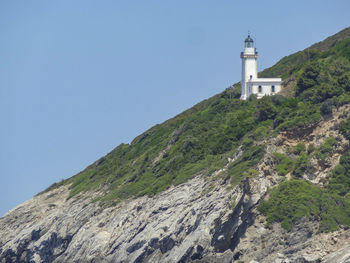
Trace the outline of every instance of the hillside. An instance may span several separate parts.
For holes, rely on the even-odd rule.
[[[101,196],[101,200],[114,202],[131,196],[152,195],[167,189],[170,185],[184,182],[198,173],[205,173],[210,174],[227,163],[227,158],[233,155],[239,147],[251,140],[256,143],[272,133],[276,134],[281,131],[300,127],[317,122],[322,118],[321,106],[338,107],[349,102],[349,96],[347,92],[349,88],[349,39],[341,40],[344,36],[350,35],[349,28],[324,41],[327,45],[322,42],[314,45],[315,49],[326,46],[331,47],[324,51],[313,51],[310,60],[304,60],[305,51],[299,52],[283,59],[270,69],[265,70],[262,74],[281,75],[286,79],[291,78],[299,80],[295,89],[298,94],[293,98],[286,100],[279,96],[257,101],[252,100],[248,102],[238,100],[238,91],[227,90],[197,105],[174,118],[152,128],[134,139],[130,145],[126,144],[121,145],[77,175],[60,184],[72,184],[71,196],[92,189],[104,189],[108,194]],[[235,174],[229,174],[228,177],[235,177]],[[256,144],[250,150],[255,151]]]
[[[238,84],[198,104],[168,121],[153,127],[136,138],[129,144],[122,144],[75,176],[54,184],[37,196],[14,209],[0,219],[0,262],[291,262],[348,262],[350,243],[346,240],[350,232],[350,102],[350,27],[304,50],[283,58],[276,65],[261,72],[259,76],[281,76],[286,88],[282,94],[258,100],[252,96],[247,102],[239,100],[240,93]]]

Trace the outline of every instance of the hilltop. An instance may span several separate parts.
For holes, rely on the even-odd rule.
[[[304,50],[283,58],[274,66],[259,73],[259,77],[270,76],[282,77],[285,89],[281,94],[257,100],[253,95],[246,101],[241,101],[239,84],[199,103],[186,111],[163,123],[153,127],[137,137],[129,144],[122,144],[75,176],[54,184],[37,196],[14,209],[0,219],[0,261],[9,262],[238,262],[336,262],[344,262],[350,257],[347,240],[350,224],[350,27]]]

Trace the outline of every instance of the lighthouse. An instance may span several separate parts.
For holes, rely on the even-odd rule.
[[[244,40],[244,50],[240,56],[242,60],[242,68],[241,91],[241,100],[247,100],[251,94],[256,94],[257,98],[260,98],[266,95],[273,95],[277,93],[281,90],[281,85],[282,81],[281,78],[258,78],[257,62],[258,54],[254,45],[254,41],[248,33],[248,37]]]
[[[242,64],[242,71],[241,92],[241,99],[245,100],[249,97],[250,93],[247,89],[247,81],[251,79],[257,79],[257,60],[258,54],[255,47],[254,46],[254,42],[248,33],[248,37],[245,39],[244,44],[244,50],[241,54]]]

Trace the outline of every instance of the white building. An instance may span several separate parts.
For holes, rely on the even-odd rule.
[[[254,46],[254,42],[249,34],[245,41],[244,52],[241,52],[242,64],[242,69],[241,92],[241,99],[244,100],[248,99],[251,94],[256,94],[257,98],[261,98],[266,95],[273,95],[277,93],[281,90],[281,85],[282,81],[281,78],[258,78],[257,69],[257,60],[258,54]]]

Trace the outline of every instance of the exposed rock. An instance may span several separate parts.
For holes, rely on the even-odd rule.
[[[143,197],[125,202],[115,207],[103,209],[86,198],[79,197],[66,200],[70,191],[66,186],[35,197],[14,209],[0,219],[1,243],[3,243],[0,261],[11,262],[87,262],[101,258],[106,262],[168,262],[204,260],[207,254],[213,256],[215,248],[210,245],[212,236],[223,230],[216,223],[220,221],[224,225],[231,226],[235,224],[237,229],[247,221],[247,214],[236,211],[246,211],[250,204],[244,199],[245,194],[238,187],[229,191],[222,187],[217,187],[210,193],[202,196],[202,191],[207,183],[203,178],[198,177],[187,183],[170,189],[153,198]],[[236,205],[235,212],[239,218],[233,216],[231,205],[233,196],[240,196],[240,207]],[[230,244],[239,238],[238,233],[233,232],[226,235],[225,242]],[[56,206],[48,208],[48,203]]]
[[[325,258],[324,262],[327,263],[331,263],[335,262],[340,263],[346,263],[350,262],[350,245],[348,245],[337,251],[332,253]]]

